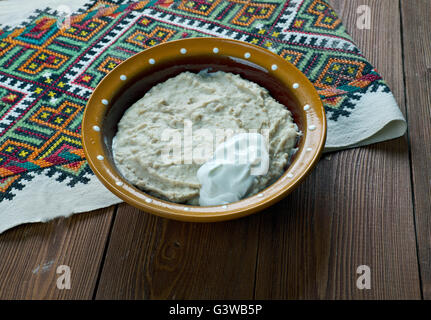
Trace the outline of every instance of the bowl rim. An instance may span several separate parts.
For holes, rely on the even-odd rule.
[[[196,37],[165,42],[142,51],[125,60],[108,73],[98,84],[87,102],[82,121],[82,143],[85,156],[93,172],[104,185],[113,193],[121,199],[139,209],[160,216],[176,220],[196,222],[209,222],[229,220],[239,218],[262,210],[276,203],[295,189],[305,178],[317,163],[322,153],[326,139],[327,125],[325,111],[321,100],[315,88],[305,75],[291,63],[267,49],[246,42],[226,38],[204,37]],[[144,61],[141,68],[149,68],[157,62],[153,57],[168,59],[177,58],[184,54],[184,47],[189,55],[217,55],[230,56],[255,63],[273,76],[289,86],[290,91],[296,99],[306,101],[304,108],[306,123],[303,127],[301,147],[297,152],[294,160],[279,179],[257,194],[227,205],[211,206],[205,207],[180,204],[159,199],[148,194],[130,184],[106,158],[105,150],[100,128],[104,117],[109,110],[110,102],[109,98],[113,98],[125,83],[123,73],[129,73],[131,66],[136,61]],[[268,62],[262,63],[262,57],[268,58]],[[241,51],[240,55],[234,53],[235,49]]]

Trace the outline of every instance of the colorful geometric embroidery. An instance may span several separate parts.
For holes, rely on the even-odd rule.
[[[25,182],[41,172],[59,181],[67,180],[71,187],[78,183],[87,183],[90,170],[84,156],[80,139],[82,114],[89,96],[102,78],[124,60],[142,50],[167,41],[189,37],[204,36],[226,37],[248,42],[267,48],[295,65],[313,82],[324,103],[329,121],[336,121],[341,117],[348,117],[355,110],[355,103],[366,91],[389,90],[379,75],[362,55],[349,36],[332,8],[324,0],[184,0],[142,1],[100,0],[92,2],[70,18],[70,28],[58,29],[55,11],[39,11],[26,25],[12,30],[0,30],[0,201],[13,198],[15,193],[24,187]]]
[[[340,25],[341,23],[336,14],[331,8],[327,6],[325,2],[321,0],[316,0],[308,7],[307,12],[316,16],[315,23],[314,21],[314,26],[323,28],[328,29],[333,29]]]

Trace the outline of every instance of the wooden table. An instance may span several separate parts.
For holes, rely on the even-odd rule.
[[[332,4],[341,16],[347,28],[359,46],[388,82],[409,122],[409,133],[403,138],[366,147],[325,155],[308,179],[289,197],[262,213],[231,222],[207,224],[182,223],[159,218],[137,210],[125,204],[50,222],[17,227],[0,235],[0,298],[7,299],[293,299],[431,299],[431,114],[430,110],[431,74],[431,28],[429,22],[431,0],[331,0]],[[358,5],[370,5],[372,18],[370,31],[356,28]],[[68,265],[71,269],[71,290],[59,290],[56,285],[58,265]],[[356,285],[359,265],[369,265],[371,272],[371,289],[359,290]]]

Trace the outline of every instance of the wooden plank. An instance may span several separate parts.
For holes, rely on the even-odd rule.
[[[407,142],[404,138],[368,147],[339,152],[325,156],[305,183],[293,194],[274,208],[271,214],[261,216],[256,289],[256,298],[301,299],[420,299],[420,289],[416,251]],[[403,81],[399,10],[397,1],[389,0],[334,0],[330,2],[341,16],[347,28],[364,53],[386,78],[396,97],[404,109]],[[371,30],[356,30],[357,7],[364,4],[370,6],[372,15]],[[356,286],[356,268],[361,265],[368,265],[371,270],[371,290],[359,290]]]
[[[427,0],[419,0],[413,1],[401,0],[403,34],[405,75],[406,85],[406,96],[408,115],[410,148],[412,168],[415,213],[419,258],[423,293],[424,299],[431,299],[431,168],[431,115],[430,111],[431,101],[431,27],[429,23],[429,16],[431,12],[431,2]]]
[[[256,216],[229,222],[200,224],[178,222],[157,217],[138,210],[128,205],[124,204],[119,206],[95,299],[227,299],[231,298],[248,299],[253,297],[258,231],[258,217]]]
[[[110,229],[115,206],[87,213],[76,215],[70,218],[59,218],[47,223],[28,224],[14,228],[0,235],[0,299],[91,299],[93,295]],[[56,283],[61,274],[57,274],[57,268],[60,264],[70,266],[71,283],[71,289],[58,289]]]

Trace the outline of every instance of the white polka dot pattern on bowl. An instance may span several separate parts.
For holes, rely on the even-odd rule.
[[[217,54],[218,52],[219,54],[219,50],[216,46],[214,49],[213,47],[213,52]]]
[[[150,58],[149,61],[150,64],[155,64],[155,60],[152,58]]]
[[[107,105],[109,104],[109,101],[107,99],[103,99],[101,100],[102,104]]]
[[[181,48],[180,51],[181,54],[186,54],[187,53],[187,49],[183,48]]]
[[[308,111],[310,108],[310,104],[309,106],[308,104],[304,106],[303,109],[304,111]]]
[[[102,155],[98,155],[97,158],[97,159],[101,161],[105,159],[104,158]]]
[[[299,88],[299,84],[297,83],[295,83],[291,86],[295,89],[298,89]]]
[[[122,186],[125,184],[121,181],[117,181],[116,184],[118,186]]]
[[[94,131],[99,132],[100,132],[100,127],[96,125],[94,125],[93,128]]]
[[[316,126],[314,125],[310,125],[309,124],[308,129],[312,131],[316,129]]]
[[[244,55],[245,58],[248,59],[252,56],[251,55],[249,52],[246,52]]]
[[[127,76],[126,75],[122,75],[121,74],[120,79],[123,81],[127,80]]]
[[[278,66],[275,64],[274,63],[271,67],[271,69],[275,71],[276,70],[278,69]]]

